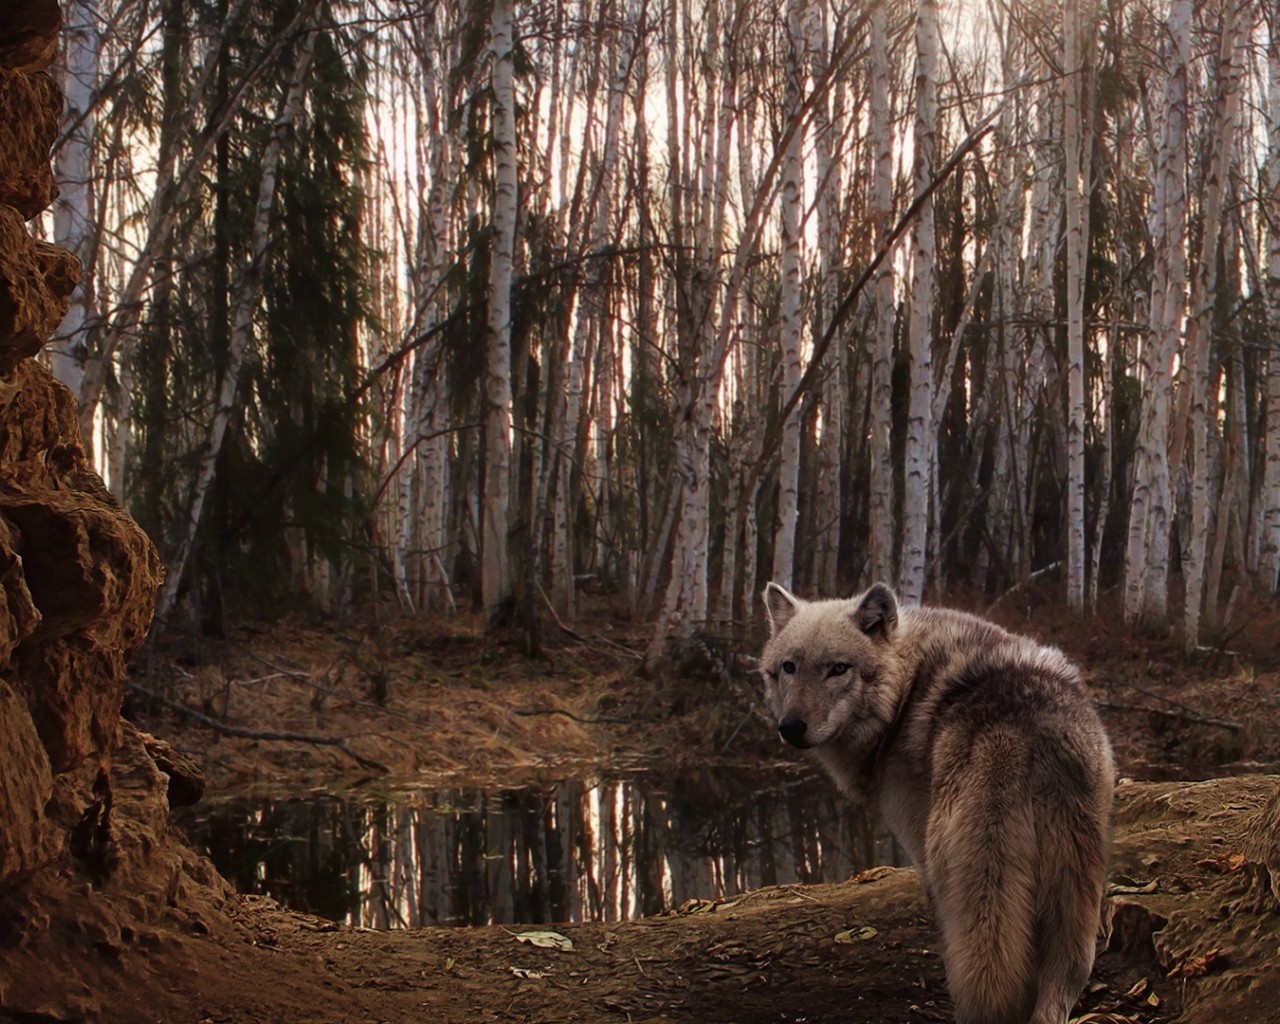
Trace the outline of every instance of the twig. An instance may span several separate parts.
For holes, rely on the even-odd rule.
[[[756,715],[756,706],[753,702],[749,707],[747,713],[735,728],[725,742],[722,748],[722,753],[727,751],[741,730],[746,724],[750,720]]]
[[[1218,727],[1237,733],[1241,727],[1240,723],[1201,715],[1181,705],[1176,705],[1182,710],[1176,711],[1168,711],[1147,706],[1123,704],[1105,700],[1094,701],[1100,707],[1118,711],[1146,713],[1173,720],[1185,720]]]
[[[629,657],[638,660],[644,660],[642,655],[611,639],[599,633],[595,633],[595,638],[606,644]]]
[[[576,640],[585,644],[588,643],[587,639],[566,625],[559,616],[548,596],[545,592],[540,583],[536,583],[538,591],[548,611],[559,629],[567,635]]]
[[[315,745],[334,746],[363,767],[390,774],[390,769],[382,763],[365,757],[350,749],[344,739],[301,733],[250,730],[226,724],[191,707],[133,683],[127,683],[128,688],[132,691],[227,736],[267,741],[307,742]]]
[[[512,713],[519,716],[528,717],[542,715],[559,715],[569,718],[574,721],[585,724],[630,724],[630,719],[611,717],[582,717],[568,711],[556,708],[547,709],[512,709]]]
[[[1055,561],[1031,573],[1025,579],[1020,580],[989,604],[986,609],[986,614],[990,614],[996,607],[1008,597],[1020,590],[1023,586],[1034,581],[1038,578],[1059,568],[1061,561]]]

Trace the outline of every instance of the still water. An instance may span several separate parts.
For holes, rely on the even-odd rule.
[[[342,801],[330,798],[216,804],[192,809],[180,822],[197,848],[205,848],[221,872],[243,892],[264,893],[293,908],[351,924],[379,928],[626,919],[771,884],[844,880],[866,866],[903,863],[905,858],[885,829],[839,797],[828,780],[814,776],[723,769],[673,779],[644,775],[563,781],[512,789],[459,788],[416,792],[377,802]]]

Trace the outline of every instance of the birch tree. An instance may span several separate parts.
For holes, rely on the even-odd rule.
[[[1280,593],[1280,344],[1276,333],[1280,328],[1280,218],[1275,214],[1280,208],[1280,0],[1269,0],[1266,9],[1268,44],[1266,53],[1268,153],[1263,178],[1262,205],[1271,215],[1265,216],[1266,264],[1265,291],[1266,317],[1271,343],[1266,353],[1264,464],[1261,493],[1262,533],[1259,573],[1263,591],[1270,594]]]
[[[783,395],[790,395],[798,388],[802,372],[801,351],[803,324],[801,314],[801,214],[804,198],[803,150],[804,131],[796,130],[791,135],[785,150],[780,201],[781,239],[781,297],[780,334],[783,374]],[[801,437],[800,408],[797,404],[784,423],[780,456],[778,526],[775,536],[772,579],[790,589],[794,572]],[[792,122],[800,120],[804,80],[805,20],[806,0],[788,0],[786,7],[788,38],[786,109]]]
[[[514,68],[514,20],[512,0],[493,0],[490,27],[490,44],[494,170],[491,253],[486,330],[485,421],[486,437],[481,586],[486,619],[493,622],[512,593],[507,540],[511,478],[511,290],[516,223],[517,199]]]
[[[1085,263],[1088,248],[1087,194],[1082,202],[1082,186],[1088,188],[1088,168],[1081,165],[1082,153],[1089,153],[1090,145],[1082,120],[1082,101],[1085,91],[1085,69],[1081,56],[1081,24],[1079,0],[1065,0],[1062,7],[1064,58],[1063,96],[1064,100],[1063,134],[1064,146],[1067,261],[1066,284],[1067,324],[1067,604],[1076,615],[1083,615],[1085,604],[1085,453],[1084,322]]]
[[[885,259],[875,273],[872,286],[873,335],[871,361],[871,393],[869,405],[870,476],[868,520],[870,580],[894,580],[894,546],[897,533],[893,515],[892,390],[892,369],[895,319],[893,262]],[[878,247],[883,248],[893,227],[893,144],[890,84],[891,68],[887,28],[887,3],[875,3],[871,15],[870,121],[872,168],[872,211]]]
[[[1209,436],[1212,422],[1216,427],[1216,373],[1211,371],[1212,334],[1217,288],[1224,192],[1229,159],[1234,147],[1242,58],[1238,50],[1240,37],[1249,35],[1248,5],[1238,0],[1223,5],[1217,71],[1217,92],[1208,158],[1201,192],[1203,221],[1199,256],[1192,281],[1186,339],[1190,427],[1193,448],[1191,454],[1191,499],[1185,569],[1184,646],[1189,653],[1199,642],[1200,619],[1204,594],[1204,579],[1211,484],[1209,458]],[[1224,536],[1228,525],[1220,519],[1217,528]]]
[[[933,195],[927,195],[920,206],[913,238],[909,336],[911,374],[904,473],[902,552],[900,587],[904,600],[914,604],[923,600],[928,553],[928,529],[932,496],[931,445],[934,374],[932,356],[935,238]],[[924,195],[932,184],[935,172],[937,112],[938,3],[934,0],[920,0],[917,6],[916,39],[916,107],[914,129],[913,188],[917,197]]]
[[[73,0],[67,4],[62,38],[65,49],[65,76],[62,84],[65,98],[64,133],[56,155],[56,170],[60,192],[54,208],[54,241],[76,254],[86,269],[95,264],[94,250],[97,236],[94,209],[93,168],[98,63],[102,41],[98,25],[99,14],[93,0]],[[68,312],[48,348],[51,370],[75,395],[80,396],[86,348],[86,335],[95,317],[95,277],[90,270],[73,293]],[[87,436],[85,443],[92,444],[92,435]]]
[[[1125,565],[1124,612],[1126,623],[1152,628],[1162,627],[1167,619],[1170,521],[1173,513],[1168,452],[1172,376],[1179,343],[1186,298],[1186,192],[1187,78],[1190,56],[1191,0],[1171,0],[1167,26],[1170,45],[1149,230],[1156,258],[1151,293],[1151,334],[1141,342],[1142,404],[1136,447]]]

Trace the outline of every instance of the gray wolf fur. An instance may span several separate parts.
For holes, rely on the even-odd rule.
[[[1114,769],[1110,744],[1073,665],[1059,652],[969,614],[943,609],[902,606],[883,583],[850,600],[804,601],[772,582],[763,593],[772,633],[760,659],[768,700],[785,741],[813,752],[846,795],[876,807],[917,867],[941,935],[942,952],[958,1024],[1064,1024],[1092,969],[1103,886],[1109,860]]]

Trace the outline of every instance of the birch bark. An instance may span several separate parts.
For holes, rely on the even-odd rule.
[[[1172,46],[1163,107],[1163,125],[1157,157],[1150,231],[1156,258],[1153,279],[1151,305],[1152,333],[1143,341],[1140,359],[1144,386],[1134,463],[1134,479],[1126,550],[1124,615],[1127,624],[1156,629],[1166,623],[1171,503],[1168,445],[1173,364],[1177,353],[1185,304],[1186,264],[1186,127],[1187,67],[1190,57],[1191,0],[1171,0],[1167,34]]]
[[[892,371],[894,328],[896,317],[892,260],[884,260],[874,275],[872,304],[874,328],[869,409],[870,479],[868,500],[870,580],[890,581],[894,579],[894,543],[897,533],[893,519],[892,392]],[[876,3],[871,13],[871,99],[870,120],[873,167],[872,211],[878,246],[882,247],[893,227],[892,132],[890,97],[890,57],[887,36],[887,4]]]
[[[932,490],[931,457],[932,408],[934,377],[932,361],[932,324],[934,299],[935,231],[933,198],[928,196],[921,206],[914,235],[909,332],[910,360],[910,392],[904,473],[903,538],[900,590],[904,601],[918,604],[924,597],[927,556],[929,513]],[[915,194],[922,194],[933,180],[936,155],[938,18],[937,0],[918,0],[916,30],[916,108],[914,132],[915,151],[913,180]]]
[[[481,590],[486,619],[491,623],[500,615],[512,592],[507,538],[511,481],[511,299],[517,203],[517,182],[514,77],[514,20],[512,0],[493,0],[490,28],[493,148],[494,152],[493,243],[490,266],[486,336],[486,448],[482,530]]]
[[[1204,577],[1212,483],[1209,462],[1209,433],[1217,424],[1216,374],[1211,366],[1211,345],[1221,233],[1222,203],[1228,159],[1234,148],[1237,101],[1244,60],[1237,50],[1240,37],[1248,35],[1247,4],[1240,1],[1223,5],[1218,62],[1218,90],[1211,143],[1202,191],[1203,234],[1192,284],[1185,347],[1187,355],[1190,395],[1190,428],[1192,436],[1191,498],[1185,571],[1186,585],[1183,640],[1188,654],[1198,645],[1204,586]],[[1217,530],[1225,534],[1227,523],[1220,519]]]
[[[842,512],[842,484],[846,402],[847,345],[837,340],[835,353],[829,353],[825,361],[821,401],[821,434],[817,449],[817,465],[813,583],[820,594],[837,594]],[[843,190],[840,143],[843,133],[843,114],[844,78],[840,78],[833,95],[817,103],[813,132],[819,269],[814,334],[820,337],[824,317],[830,316],[839,303],[838,270],[844,263],[841,240],[839,204]],[[821,81],[827,75],[830,52],[825,3],[810,3],[807,22],[807,61],[812,81]]]
[[[1085,591],[1085,478],[1084,319],[1085,263],[1088,246],[1087,202],[1082,202],[1082,150],[1086,149],[1082,119],[1085,68],[1081,58],[1081,20],[1078,0],[1065,0],[1062,7],[1065,75],[1063,81],[1064,116],[1063,123],[1067,258],[1066,292],[1067,308],[1067,404],[1067,603],[1072,613],[1083,616]]]
[[[1265,297],[1271,344],[1266,355],[1264,464],[1262,486],[1262,534],[1259,573],[1264,593],[1273,594],[1280,592],[1280,334],[1280,246],[1280,220],[1274,214],[1280,207],[1280,0],[1269,0],[1267,11],[1270,28],[1267,52],[1268,84],[1268,156],[1262,205],[1273,214],[1263,218],[1266,225],[1267,258],[1265,281]]]
[[[79,399],[84,372],[84,360],[87,349],[85,335],[94,317],[95,289],[95,228],[92,165],[96,117],[94,109],[101,41],[95,0],[72,0],[65,5],[65,22],[62,36],[65,49],[65,75],[62,83],[65,97],[64,122],[67,134],[57,152],[56,166],[59,194],[54,209],[54,241],[75,254],[84,268],[81,282],[73,292],[68,312],[48,348],[50,369]],[[92,450],[92,433],[85,434],[85,442]]]
[[[793,132],[787,145],[782,172],[781,205],[781,293],[780,336],[783,372],[783,395],[790,395],[796,390],[802,373],[801,346],[803,327],[801,316],[801,212],[804,188],[803,149],[804,133],[802,129]],[[792,587],[795,559],[801,431],[800,407],[797,403],[784,424],[780,454],[778,527],[776,531],[772,575],[773,580],[788,589]],[[804,84],[805,12],[807,0],[788,0],[786,7],[789,45],[787,66],[786,107],[791,118],[800,118]]]

